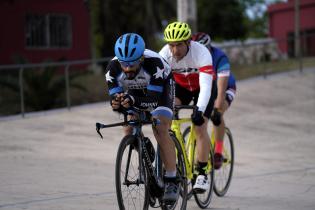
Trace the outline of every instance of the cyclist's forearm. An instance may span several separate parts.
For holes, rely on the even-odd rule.
[[[199,112],[200,111],[205,112],[207,105],[209,102],[211,96],[212,86],[212,81],[213,77],[211,74],[203,73],[201,71],[199,79],[200,91],[197,104]]]
[[[221,108],[222,105],[223,107],[223,103],[225,99],[225,94],[228,83],[228,77],[219,77],[217,81],[217,95],[215,107],[220,108]]]

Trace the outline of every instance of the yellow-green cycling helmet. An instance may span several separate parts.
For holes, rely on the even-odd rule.
[[[174,23],[170,23],[166,28],[164,32],[164,40],[168,42],[186,41],[187,40],[190,38],[191,38],[191,30],[188,24],[183,22],[172,22]]]

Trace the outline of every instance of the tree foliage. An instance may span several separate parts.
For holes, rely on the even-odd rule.
[[[161,37],[156,36],[162,33],[166,24],[177,19],[176,9],[176,1],[172,0],[161,0],[157,1],[151,0],[141,1],[143,0],[89,0],[92,1],[99,1],[101,9],[100,16],[101,20],[97,23],[102,27],[96,27],[103,35],[103,45],[102,52],[103,56],[112,56],[114,52],[113,48],[116,40],[121,34],[129,32],[136,32],[143,36],[145,40],[147,48],[159,50],[160,46],[157,43],[161,41]],[[265,11],[261,9],[266,0],[196,0],[197,6],[197,16],[198,30],[209,33],[215,40],[243,39],[249,36],[260,37],[265,35],[267,27]],[[246,12],[247,8],[252,8],[255,14],[263,14],[258,15],[253,18],[249,18]]]
[[[217,39],[234,39],[245,38],[247,31],[245,24],[245,7],[236,0],[210,0],[212,1],[204,0],[197,0],[198,18],[198,30],[205,32],[209,34]]]
[[[176,1],[166,0],[160,1],[148,0],[144,1],[136,0],[103,0],[103,10],[105,11],[103,16],[104,28],[104,36],[106,41],[104,47],[104,55],[113,55],[113,50],[114,44],[116,40],[121,34],[129,32],[134,32],[142,35],[146,42],[148,48],[155,48],[155,33],[162,30],[162,19],[168,19],[175,16],[176,17]]]

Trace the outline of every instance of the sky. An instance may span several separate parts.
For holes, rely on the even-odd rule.
[[[250,8],[248,8],[246,12],[247,14],[250,18],[261,17],[267,9],[267,6],[276,2],[280,2],[279,1],[283,2],[287,2],[287,0],[265,0],[265,4],[262,4],[258,3],[254,6]]]

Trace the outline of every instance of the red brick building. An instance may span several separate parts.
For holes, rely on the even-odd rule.
[[[295,19],[295,11],[294,7],[295,3],[295,0],[288,0],[288,2],[282,3],[273,4],[268,7],[269,25],[269,36],[279,41],[279,46],[282,52],[286,53],[291,56],[294,55],[294,41]],[[300,4],[299,8],[300,10],[300,25],[301,45],[302,51],[304,56],[315,56],[315,0],[299,0]]]
[[[33,63],[41,62],[48,59],[56,61],[61,60],[68,60],[87,59],[91,57],[90,47],[89,12],[84,0],[0,0],[0,24],[1,28],[0,39],[0,65],[5,64],[14,64],[20,58],[24,58]]]

